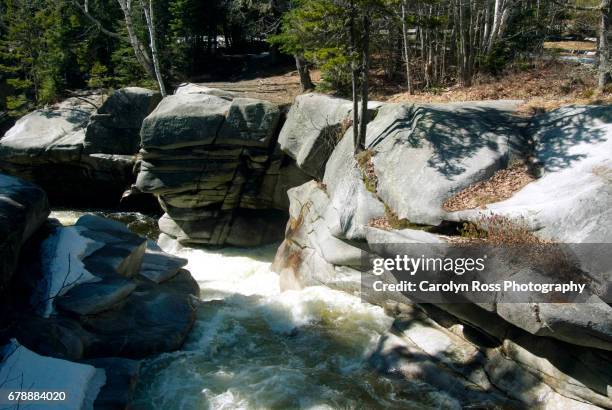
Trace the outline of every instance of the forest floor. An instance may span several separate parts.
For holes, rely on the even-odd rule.
[[[261,99],[273,102],[279,104],[291,104],[296,96],[302,93],[299,78],[297,71],[290,71],[284,74],[264,76],[258,78],[228,82],[206,82],[201,84],[209,87],[222,89],[226,91],[234,92],[244,97]],[[320,72],[316,71],[310,74],[314,83],[320,82]]]
[[[538,62],[529,67],[514,67],[507,69],[501,76],[482,76],[475,79],[474,84],[470,87],[455,86],[437,90],[433,92],[418,92],[413,95],[403,92],[387,96],[386,101],[393,102],[448,102],[507,99],[524,101],[519,110],[527,114],[538,111],[545,111],[569,104],[591,104],[612,103],[612,97],[611,93],[597,94],[596,89],[596,73],[594,67],[575,63],[557,61],[551,60]]]
[[[403,85],[385,81],[382,76],[374,72],[372,78],[371,99],[377,101],[428,103],[507,99],[523,100],[520,110],[526,114],[553,109],[567,104],[593,104],[612,103],[612,93],[597,94],[595,90],[596,73],[594,67],[582,64],[552,60],[543,60],[524,66],[511,67],[498,76],[481,76],[476,79],[471,87],[454,86],[426,91],[420,91],[411,95],[404,91]],[[259,78],[229,82],[207,82],[201,84],[238,93],[242,96],[267,100],[281,104],[290,104],[301,91],[297,71],[290,71],[286,73],[267,76],[263,75]],[[320,82],[320,72],[314,71],[312,75],[314,83]]]

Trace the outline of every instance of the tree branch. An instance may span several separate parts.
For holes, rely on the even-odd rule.
[[[127,41],[124,37],[114,32],[108,30],[103,27],[102,23],[89,13],[89,9],[88,0],[84,0],[84,4],[80,4],[78,0],[73,0],[73,2],[91,22],[104,34],[113,38],[119,39],[123,41]]]

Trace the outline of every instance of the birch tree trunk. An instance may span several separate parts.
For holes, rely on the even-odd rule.
[[[149,75],[154,79],[156,79],[155,70],[145,46],[141,43],[136,34],[134,27],[132,16],[132,9],[131,0],[117,0],[120,7],[124,15],[124,18],[128,35],[128,39],[134,50],[135,54],[137,60]]]
[[[137,61],[149,76],[153,79],[158,81],[162,95],[166,94],[165,87],[162,80],[157,49],[152,0],[140,0],[147,24],[150,36],[150,45],[153,56],[152,60],[145,45],[139,40],[135,30],[132,15],[132,0],[117,0],[123,14],[128,36],[127,40],[124,36],[104,28],[100,21],[90,14],[89,9],[89,0],[84,0],[82,5],[78,0],[73,0],[73,2],[94,25],[104,34],[110,37],[129,42],[133,49]]]
[[[602,0],[601,6],[599,44],[598,50],[599,54],[598,85],[598,91],[603,92],[609,81],[610,73],[610,68],[609,53],[610,55],[609,44],[610,18],[611,10],[611,0]]]
[[[152,56],[155,76],[157,80],[162,98],[165,98],[167,94],[160,67],[157,45],[156,38],[156,34],[154,16],[153,0],[146,0],[146,4],[144,0],[141,1],[141,3],[146,21],[150,39],[150,45]]]
[[[413,93],[413,89],[411,72],[410,65],[410,53],[409,49],[407,29],[406,18],[406,0],[402,0],[401,9],[402,27],[402,31],[404,54],[407,86],[408,92],[411,96]]]
[[[502,4],[503,0],[495,0],[495,3],[493,13],[493,22],[488,41],[487,52],[490,52],[496,39],[497,32],[500,24],[502,12]]]
[[[364,11],[362,20],[364,35],[363,33],[362,54],[362,63],[361,72],[362,76],[361,81],[361,112],[359,124],[359,128],[358,143],[355,148],[357,152],[365,148],[366,137],[368,118],[369,83],[370,53],[369,48],[370,38],[371,20],[367,11]]]

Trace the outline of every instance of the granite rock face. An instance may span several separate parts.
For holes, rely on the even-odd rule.
[[[487,179],[496,171],[506,167],[510,159],[513,143],[521,138],[519,129],[514,123],[511,113],[517,105],[517,101],[496,101],[494,102],[416,105],[389,105],[380,109],[377,118],[369,124],[366,146],[375,153],[372,160],[378,179],[378,194],[397,214],[399,218],[405,218],[412,223],[438,225],[446,218],[441,206],[447,198],[476,182]]]
[[[143,120],[157,105],[161,100],[161,96],[158,92],[143,88],[135,87],[128,87],[113,92],[90,119],[85,135],[84,152],[88,154],[95,153],[122,155],[133,155],[137,153],[140,147],[140,130]]]
[[[0,140],[0,171],[23,178],[39,185],[47,192],[53,204],[93,206],[117,206],[123,193],[131,185],[135,178],[133,170],[140,143],[138,134],[142,120],[155,106],[159,100],[159,95],[152,91],[139,88],[127,88],[116,91],[108,97],[100,95],[92,95],[70,98],[56,105],[34,111],[19,119],[16,123]]]
[[[252,246],[271,242],[281,238],[288,204],[286,190],[309,179],[276,147],[276,137],[281,115],[279,108],[272,103],[246,98],[234,98],[217,90],[193,86],[180,88],[178,93],[168,97],[145,119],[141,132],[142,144],[140,170],[135,186],[142,192],[156,194],[165,213],[159,223],[161,232],[183,244]]]
[[[569,107],[535,117],[528,125],[512,117],[514,102],[487,102],[442,105],[384,105],[369,125],[366,145],[370,152],[366,165],[353,156],[350,128],[328,158],[322,182],[312,181],[290,190],[290,220],[272,268],[281,275],[281,288],[290,289],[323,285],[353,293],[362,292],[361,285],[377,279],[369,271],[362,272],[362,257],[402,243],[445,246],[449,237],[435,233],[451,222],[476,221],[483,215],[500,214],[509,218],[522,216],[536,233],[561,242],[612,242],[609,215],[611,201],[606,178],[610,159],[610,107]],[[380,340],[379,349],[372,355],[372,363],[377,369],[447,390],[449,386],[462,385],[461,393],[452,394],[459,407],[485,403],[504,408],[519,408],[536,403],[543,408],[612,408],[612,355],[611,307],[597,298],[583,304],[525,303],[422,305],[411,300],[401,293],[389,291],[364,295],[368,301],[389,308],[398,318],[390,334]],[[520,159],[530,150],[542,175],[505,202],[487,205],[487,209],[446,213],[442,208],[443,202],[457,192]],[[387,227],[375,224],[376,220],[387,220]]]
[[[473,221],[484,215],[492,214],[501,215],[511,219],[518,219],[545,238],[568,243],[612,243],[612,237],[612,170],[612,109],[608,106],[568,106],[535,117],[528,131],[533,137],[535,161],[540,171],[540,178],[527,186],[508,200],[487,205],[485,209],[461,211],[449,215],[448,219]]]
[[[20,342],[39,353],[74,360],[104,357],[120,357],[138,359],[152,354],[179,349],[195,320],[195,298],[199,293],[199,287],[188,271],[182,269],[188,261],[166,254],[146,239],[130,232],[121,223],[92,215],[87,215],[80,218],[74,226],[56,228],[54,233],[42,245],[43,270],[44,274],[32,299],[33,305],[41,307],[37,316],[27,318],[15,331]],[[67,264],[61,264],[66,255],[73,259]],[[50,304],[50,309],[45,309],[44,304]]]
[[[45,192],[34,184],[0,173],[0,258],[2,262],[0,268],[0,296],[11,279],[15,271],[19,257],[21,247],[46,220],[49,214],[49,205]]]
[[[283,127],[279,136],[279,143],[282,149],[295,160],[298,167],[308,174],[316,178],[322,178],[326,162],[338,141],[339,141],[350,124],[351,118],[352,103],[346,100],[319,94],[304,94],[296,98],[288,114],[286,123]]]

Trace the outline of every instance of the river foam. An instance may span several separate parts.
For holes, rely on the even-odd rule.
[[[380,307],[364,303],[357,297],[325,287],[317,287],[281,292],[278,275],[269,269],[278,244],[251,249],[230,249],[210,250],[183,248],[171,244],[164,247],[165,251],[188,259],[187,268],[199,284],[201,302],[197,310],[197,320],[182,350],[157,356],[143,361],[131,409],[161,410],[308,409],[367,409],[390,408],[414,409],[433,408],[454,408],[452,399],[423,383],[384,377],[369,367],[369,357],[394,321]],[[103,213],[108,217],[122,221],[137,221],[128,226],[138,233],[150,218],[134,213]],[[51,215],[65,225],[72,225],[85,211],[55,210]]]
[[[189,260],[188,268],[200,285],[202,302],[198,310],[196,323],[182,351],[162,355],[144,362],[133,408],[141,409],[337,409],[397,407],[412,408],[433,393],[418,386],[397,388],[399,381],[384,378],[368,367],[368,358],[376,346],[380,337],[392,325],[392,319],[379,307],[363,303],[357,297],[323,287],[312,287],[299,291],[280,292],[278,275],[269,270],[277,246],[268,246],[249,250],[227,249],[221,250],[165,249]]]

